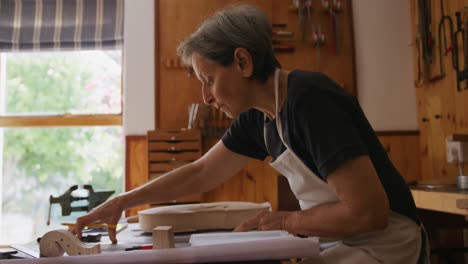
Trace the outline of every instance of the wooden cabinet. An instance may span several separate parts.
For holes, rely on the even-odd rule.
[[[148,160],[148,180],[151,180],[179,167],[196,160],[201,157],[201,134],[199,129],[192,129],[188,130],[163,130],[147,131],[147,138]],[[193,195],[170,202],[177,203],[198,202],[202,199],[200,195]]]

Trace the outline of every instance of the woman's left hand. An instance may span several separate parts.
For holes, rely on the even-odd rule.
[[[285,230],[289,232],[291,230],[287,230],[287,224],[286,226],[287,219],[291,216],[293,212],[280,211],[276,212],[262,212],[251,218],[245,221],[235,228],[234,232],[242,232],[251,230],[256,229],[260,231],[269,230]]]

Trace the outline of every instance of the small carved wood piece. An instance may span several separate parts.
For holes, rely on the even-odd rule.
[[[173,248],[175,247],[174,243],[174,239],[173,228],[170,226],[159,226],[155,228],[154,228],[152,233],[153,245],[153,249],[162,249]]]
[[[41,238],[40,243],[40,252],[41,256],[48,257],[57,257],[61,256],[66,252],[69,256],[98,254],[101,253],[100,245],[90,246],[83,243],[81,241],[68,231],[64,230],[54,230],[47,233]]]
[[[456,202],[457,208],[462,209],[468,209],[468,199],[457,199]]]

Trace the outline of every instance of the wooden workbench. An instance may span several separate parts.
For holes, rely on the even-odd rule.
[[[53,264],[57,263],[84,264],[94,263],[111,264],[115,263],[128,264],[183,263],[206,263],[211,262],[218,263],[222,262],[231,263],[263,263],[261,264],[280,263],[283,259],[300,258],[309,258],[321,263],[318,240],[310,239],[304,239],[296,237],[287,237],[277,240],[249,241],[240,243],[220,244],[201,246],[190,246],[189,241],[190,233],[179,233],[174,237],[176,248],[153,250],[146,250],[126,251],[124,249],[138,245],[151,244],[152,240],[151,235],[142,232],[139,228],[138,224],[129,224],[127,228],[118,234],[119,244],[111,244],[107,237],[101,241],[101,254],[93,255],[75,256],[71,257],[67,256],[54,258],[32,258],[5,260],[0,260],[0,264],[4,263],[13,264]],[[33,250],[37,250],[37,246],[33,243],[28,247]]]
[[[457,190],[456,187],[447,187],[430,189],[426,188],[412,187],[411,190],[413,196],[417,207],[423,209],[442,212],[466,216],[468,217],[468,190]]]

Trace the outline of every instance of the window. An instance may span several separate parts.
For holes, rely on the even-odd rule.
[[[122,65],[122,54],[120,50],[109,50],[0,53],[0,185],[1,191],[0,202],[0,244],[27,243],[33,241],[48,230],[62,228],[60,222],[73,221],[80,213],[74,213],[67,217],[62,217],[60,205],[54,204],[51,209],[51,226],[46,225],[48,215],[50,194],[56,197],[65,192],[72,185],[91,184],[95,190],[104,189],[115,190],[116,194],[122,192],[124,169],[124,137],[122,123]]]

